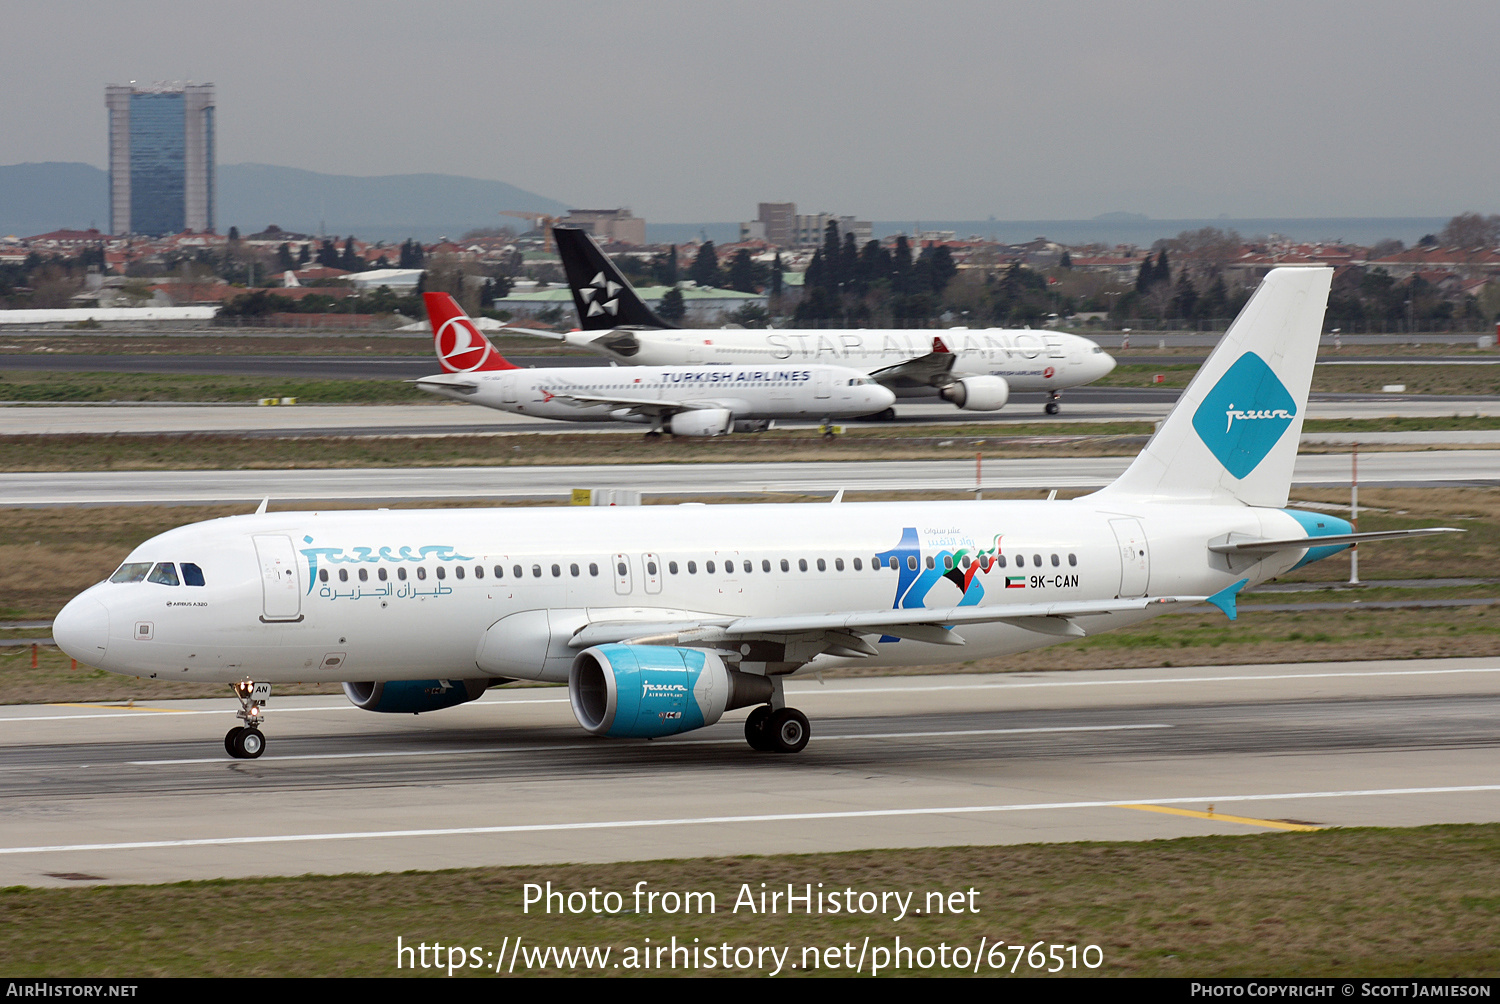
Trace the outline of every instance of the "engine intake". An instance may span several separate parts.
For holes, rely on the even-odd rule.
[[[569,679],[569,700],[578,723],[590,734],[620,738],[648,738],[677,734],[715,724],[725,711],[770,701],[772,686],[767,677],[730,670],[714,652],[676,647],[613,644],[586,649],[574,659]]]
[[[961,378],[940,390],[940,396],[964,410],[992,411],[1002,409],[1008,401],[1009,387],[1005,378],[989,375],[976,375]]]

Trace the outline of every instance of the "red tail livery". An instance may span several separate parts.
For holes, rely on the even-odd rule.
[[[496,350],[449,293],[429,292],[422,295],[434,336],[435,351],[445,372],[467,372],[518,369]]]

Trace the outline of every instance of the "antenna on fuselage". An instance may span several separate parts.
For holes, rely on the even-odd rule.
[[[262,515],[266,513],[269,501],[269,497],[265,497],[255,511],[255,515]]]

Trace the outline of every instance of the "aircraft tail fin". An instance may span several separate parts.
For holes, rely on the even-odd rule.
[[[1287,502],[1333,271],[1325,267],[1281,267],[1270,271],[1139,456],[1120,478],[1097,495],[1157,501],[1195,501],[1280,508]]]
[[[623,275],[584,229],[554,226],[553,232],[578,314],[581,328],[586,331],[611,329],[628,326],[665,329],[675,327],[662,319],[646,305]]]
[[[433,332],[435,351],[445,372],[450,373],[518,369],[515,365],[506,360],[481,332],[450,294],[443,292],[425,292],[422,297]]]

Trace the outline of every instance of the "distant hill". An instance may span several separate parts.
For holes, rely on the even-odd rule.
[[[219,166],[217,226],[222,233],[237,225],[243,233],[257,232],[272,222],[287,231],[357,236],[365,240],[402,240],[411,237],[430,242],[444,235],[456,238],[471,228],[522,224],[497,214],[502,208],[557,215],[567,212],[569,205],[499,182],[436,174],[371,177],[338,176],[270,165],[240,164]],[[62,228],[109,230],[107,172],[83,163],[42,163],[0,166],[0,235],[28,236]]]
[[[87,229],[94,226],[105,232],[109,230],[107,172],[83,163],[51,162],[0,166],[0,236],[12,235],[25,237],[60,229]]]

